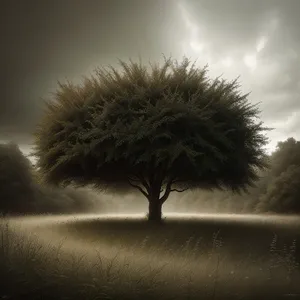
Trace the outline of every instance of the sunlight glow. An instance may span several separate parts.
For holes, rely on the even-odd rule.
[[[243,60],[246,66],[249,67],[250,70],[253,71],[256,69],[257,65],[257,58],[255,54],[247,54],[249,55],[245,55]]]
[[[265,47],[268,41],[268,40],[266,36],[262,36],[258,41],[256,46],[256,50],[257,52],[261,52]]]
[[[195,52],[199,52],[203,50],[204,48],[204,44],[198,43],[200,42],[193,40],[195,41],[191,41],[189,45],[190,45],[190,46]]]
[[[255,52],[251,54],[246,54],[243,59],[243,60],[245,64],[252,72],[257,69],[258,62],[257,64],[259,54],[264,50],[267,44],[271,37],[279,26],[279,19],[275,16],[274,16],[269,19],[265,29],[263,31],[264,33],[260,35],[257,41],[255,48]]]
[[[184,54],[185,55],[189,57],[192,56],[192,59],[196,58],[201,52],[201,56],[205,55],[204,54],[204,51],[206,47],[206,44],[202,39],[201,42],[199,37],[201,34],[199,28],[199,27],[192,19],[186,8],[183,4],[179,2],[178,5],[179,11],[184,25],[187,30],[187,35],[183,41],[181,43]]]
[[[233,59],[231,57],[227,57],[223,59],[222,58],[221,62],[223,66],[227,67],[231,67],[233,64]]]

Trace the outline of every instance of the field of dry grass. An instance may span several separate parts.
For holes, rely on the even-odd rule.
[[[299,266],[300,258],[297,242],[300,237],[300,222],[287,219],[244,217],[233,217],[169,218],[162,225],[148,224],[144,218],[77,216],[39,216],[19,218],[2,218],[0,228],[0,278],[0,295],[4,299],[257,299],[263,297],[270,299],[300,299],[300,270]]]

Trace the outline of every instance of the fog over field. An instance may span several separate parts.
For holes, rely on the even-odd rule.
[[[298,217],[270,216],[263,219],[259,216],[247,215],[242,216],[226,215],[200,215],[169,214],[167,224],[157,232],[157,227],[150,227],[142,215],[111,215],[99,215],[53,216],[16,218],[11,221],[11,226],[19,228],[24,236],[38,236],[42,247],[48,246],[45,250],[52,258],[55,251],[50,246],[59,247],[59,264],[66,264],[65,271],[69,268],[70,255],[78,258],[76,267],[85,271],[88,266],[99,263],[100,256],[103,272],[96,280],[103,284],[105,271],[111,268],[112,276],[122,276],[125,281],[140,281],[142,276],[145,284],[152,284],[153,294],[163,299],[171,299],[175,295],[176,299],[196,299],[200,296],[210,299],[214,297],[222,299],[238,299],[242,294],[247,300],[272,294],[283,300],[285,295],[299,292],[298,282],[300,278],[300,273],[294,268],[299,262],[299,251],[293,252],[293,238],[299,238],[300,221]],[[120,278],[114,278],[110,284],[120,289]],[[84,277],[87,282],[90,278],[92,270]],[[289,246],[291,250],[284,250],[284,244]],[[138,293],[143,286],[137,285]],[[298,258],[294,261],[291,254]],[[151,296],[150,291],[147,296]]]

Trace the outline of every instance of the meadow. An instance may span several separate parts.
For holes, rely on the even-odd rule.
[[[296,242],[300,240],[300,218],[296,217],[220,214],[222,215],[168,215],[162,224],[151,224],[141,215],[91,215],[54,215],[14,217],[2,217],[0,228],[0,279],[1,299],[232,299],[300,299],[300,252]]]

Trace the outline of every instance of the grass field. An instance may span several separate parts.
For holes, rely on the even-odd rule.
[[[296,243],[300,238],[300,222],[299,217],[246,216],[214,215],[182,216],[169,216],[162,225],[150,224],[141,216],[76,216],[43,216],[16,218],[1,218],[0,237],[1,254],[0,259],[1,299],[300,299],[300,254]]]

